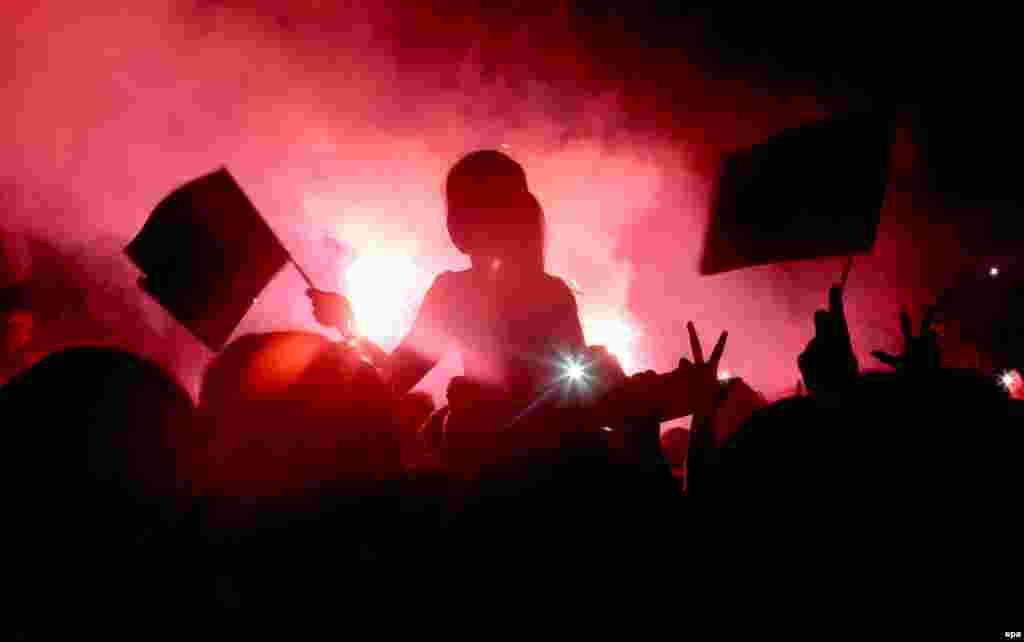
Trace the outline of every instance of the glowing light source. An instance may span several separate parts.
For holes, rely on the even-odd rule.
[[[725,381],[732,378],[731,374],[728,370],[724,370],[718,374],[718,380],[721,381]]]
[[[1012,391],[1017,387],[1024,383],[1021,379],[1020,373],[1015,370],[1008,370],[1007,372],[1001,374],[997,378],[1002,386],[1008,390]]]
[[[600,318],[584,317],[582,322],[585,338],[588,345],[601,345],[606,347],[608,351],[618,359],[624,371],[628,373],[632,372],[635,366],[634,361],[633,346],[639,334],[636,330],[623,320],[616,318]]]
[[[1024,378],[1018,370],[1011,370],[1000,374],[997,378],[999,382],[1009,393],[1012,399],[1024,400]]]
[[[992,266],[989,270],[988,272],[990,277],[995,277],[999,276],[1000,272],[999,268],[996,266]]]
[[[357,333],[377,342],[386,343],[401,336],[410,321],[411,309],[420,276],[418,268],[409,258],[399,255],[373,255],[359,256],[348,268],[345,275],[346,293],[352,304]]]
[[[578,382],[584,379],[585,375],[585,369],[583,365],[577,362],[570,362],[565,368],[565,376],[571,381]]]

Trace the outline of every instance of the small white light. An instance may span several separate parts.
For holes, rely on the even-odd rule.
[[[578,363],[573,362],[566,366],[565,375],[572,381],[577,382],[583,379],[585,375],[584,367]]]
[[[998,267],[996,266],[992,266],[989,270],[989,276],[991,277],[995,277],[999,276],[1000,271]]]
[[[719,381],[725,381],[732,378],[732,377],[731,373],[727,370],[720,372],[718,376]]]
[[[603,430],[606,432],[613,432],[613,428],[605,426],[606,427],[602,427],[602,431]]]
[[[1015,382],[1015,377],[1013,373],[1008,371],[1003,373],[999,378],[1001,384],[1008,390],[1012,388]]]

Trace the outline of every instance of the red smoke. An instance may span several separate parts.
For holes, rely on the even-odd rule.
[[[416,300],[434,273],[467,264],[445,237],[440,187],[447,168],[467,150],[498,146],[524,164],[531,187],[545,208],[550,232],[549,271],[576,283],[584,317],[627,321],[638,330],[632,366],[666,370],[688,353],[685,322],[693,319],[703,338],[731,332],[722,367],[772,397],[782,394],[797,381],[796,356],[812,334],[812,314],[842,270],[838,260],[758,268],[702,279],[696,272],[716,158],[721,152],[756,142],[772,132],[849,107],[849,101],[815,94],[814,87],[778,82],[759,71],[757,83],[717,73],[705,50],[699,65],[689,62],[686,41],[678,51],[645,50],[639,37],[620,20],[598,25],[564,10],[531,15],[474,11],[463,14],[388,7],[321,7],[321,2],[258,10],[211,2],[157,2],[127,11],[122,3],[91,2],[87,13],[77,5],[56,3],[0,10],[16,29],[0,56],[10,68],[2,93],[8,129],[2,131],[4,228],[44,236],[96,269],[78,274],[93,291],[116,279],[118,292],[132,292],[132,274],[118,254],[159,200],[178,184],[222,165],[229,167],[285,243],[325,290],[344,287],[342,269],[356,257],[342,256],[323,239],[334,238],[362,256],[401,255],[421,272],[413,288],[377,294]],[[897,350],[898,307],[927,303],[946,277],[974,260],[955,243],[956,230],[929,220],[920,210],[931,202],[915,178],[922,168],[910,130],[903,127],[875,254],[856,261],[847,296],[854,343],[865,366],[871,349]],[[286,327],[316,328],[299,276],[289,269],[272,284],[241,325],[240,333]],[[139,302],[147,317],[139,321],[174,346],[164,354],[193,387],[208,354],[150,303]],[[458,366],[451,360],[423,385],[436,393]]]

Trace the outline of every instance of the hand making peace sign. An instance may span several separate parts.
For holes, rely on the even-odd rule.
[[[679,364],[679,370],[690,370],[691,403],[695,419],[709,416],[713,411],[719,388],[718,373],[718,367],[725,348],[728,332],[722,332],[713,350],[709,359],[705,362],[702,348],[693,323],[689,322],[687,326],[693,359],[693,363],[688,362],[685,358],[681,358]]]

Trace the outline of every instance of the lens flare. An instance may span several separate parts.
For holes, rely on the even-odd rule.
[[[352,304],[357,333],[379,343],[388,344],[401,337],[411,322],[413,302],[420,279],[419,269],[409,258],[399,255],[372,254],[358,257],[348,268],[345,275],[346,292]]]
[[[585,376],[585,369],[582,364],[575,362],[570,362],[565,368],[565,375],[570,381],[577,382],[581,381]]]
[[[635,370],[635,361],[633,347],[639,334],[631,325],[619,318],[600,318],[584,317],[582,324],[587,345],[601,345],[606,347],[608,351],[618,359],[623,369],[627,374]]]
[[[1007,390],[1011,399],[1024,400],[1024,378],[1018,370],[1009,370],[1002,373],[996,377],[999,384]]]

